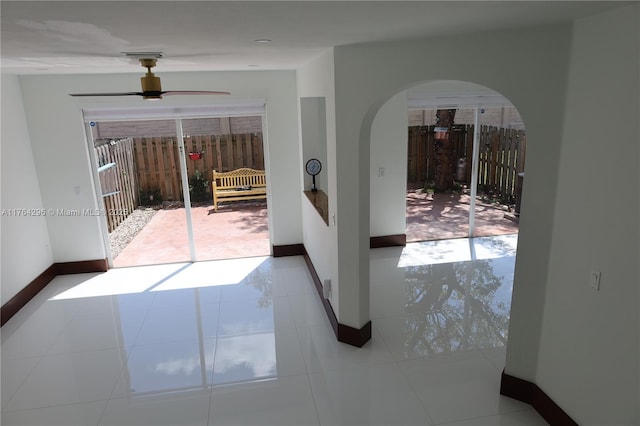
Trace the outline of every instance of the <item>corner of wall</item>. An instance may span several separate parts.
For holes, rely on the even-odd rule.
[[[3,211],[1,221],[2,232],[1,237],[2,288],[1,299],[3,304],[12,298],[53,263],[53,257],[51,249],[46,214],[43,205],[37,171],[34,161],[19,79],[17,76],[2,73],[2,92],[1,167],[1,206]]]

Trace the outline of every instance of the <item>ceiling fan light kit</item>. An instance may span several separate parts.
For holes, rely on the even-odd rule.
[[[161,52],[122,52],[122,54],[128,58],[139,60],[160,59],[164,57],[164,54]]]
[[[126,56],[138,59],[143,67],[147,68],[147,72],[141,79],[141,84],[142,92],[101,93],[93,93],[71,94],[69,96],[76,97],[115,96],[140,96],[146,100],[161,100],[164,95],[230,95],[230,92],[216,91],[163,91],[161,87],[161,81],[159,77],[155,76],[151,70],[157,63],[157,59],[163,57],[162,53],[157,52],[137,53],[125,52]]]
[[[160,78],[156,76],[152,73],[151,68],[156,67],[157,59],[144,58],[139,60],[142,66],[147,68],[147,72],[145,76],[141,77],[141,85],[143,93],[147,93],[147,95],[143,95],[143,99],[151,100],[155,100],[162,99],[161,94],[150,94],[150,92],[155,92],[159,93],[162,91]]]

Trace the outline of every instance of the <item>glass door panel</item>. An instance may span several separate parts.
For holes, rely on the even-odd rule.
[[[408,164],[407,223],[407,242],[510,234],[518,233],[519,202],[524,174],[525,133],[521,118],[514,107],[493,107],[488,108],[431,109],[421,111],[419,122],[414,117],[409,128]],[[477,147],[474,152],[476,114],[478,123]],[[474,155],[477,161],[474,165]]]
[[[516,212],[516,200],[519,196],[521,189],[518,175],[524,171],[525,134],[523,130],[497,126],[491,123],[491,118],[499,114],[502,108],[488,108],[480,110],[479,119],[478,180],[472,232],[471,236],[476,237],[493,236],[518,233],[518,218]]]
[[[408,166],[407,220],[407,241],[425,241],[467,237],[469,232],[469,216],[470,204],[469,195],[470,173],[466,165],[470,166],[470,160],[473,136],[468,125],[455,124],[444,127],[445,113],[449,115],[449,122],[455,123],[459,120],[455,117],[470,115],[467,110],[433,110],[424,110],[422,125],[409,127]],[[459,171],[458,165],[463,165]]]
[[[213,200],[213,171],[222,172],[229,172],[243,168],[247,168],[264,172],[264,156],[262,136],[262,116],[249,116],[247,117],[222,117],[187,119],[182,120],[183,136],[191,207],[190,211],[196,257],[198,261],[270,255],[270,246],[266,198],[254,198],[254,190],[258,188],[258,182],[248,181],[240,181],[227,191],[228,198],[222,198],[214,209]]]
[[[105,219],[113,266],[118,267],[180,262],[188,262],[191,258],[187,230],[185,209],[182,203],[183,192],[181,182],[182,177],[175,120],[145,121],[91,122],[89,126],[92,138],[96,168],[103,200]]]

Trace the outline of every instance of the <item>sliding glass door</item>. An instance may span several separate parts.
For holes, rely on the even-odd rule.
[[[218,172],[227,172],[243,168],[265,171],[261,116],[246,116],[244,117],[227,117],[182,119],[182,128],[190,199],[188,212],[193,234],[193,243],[197,261],[270,255],[267,203],[264,199],[253,199],[219,202],[216,210],[213,206],[212,182],[214,170]]]
[[[408,146],[407,241],[422,241],[509,234],[518,233],[518,212],[516,207],[524,174],[525,134],[520,118],[513,107],[472,107],[452,109],[438,108],[420,110],[420,114],[412,113],[409,127]]]
[[[262,115],[191,118],[187,115],[175,117],[166,117],[154,110],[157,116],[153,119],[135,119],[141,115],[152,115],[148,110],[84,111],[90,148],[90,155],[98,196],[102,198],[104,209],[103,231],[112,266],[118,267],[270,255],[270,249],[266,201],[227,203],[216,211],[212,208],[212,170],[228,171],[243,167],[264,170],[263,125]]]
[[[109,249],[114,267],[133,266],[193,261],[196,257],[192,245],[188,211],[189,205],[183,203],[184,197],[189,197],[188,184],[185,180],[186,174],[184,150],[177,130],[180,120],[137,120],[139,121],[90,122],[89,127],[92,137],[95,172],[98,176],[99,190],[104,206],[105,225],[108,235]]]

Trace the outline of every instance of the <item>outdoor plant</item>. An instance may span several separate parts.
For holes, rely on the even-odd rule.
[[[189,181],[189,185],[190,197],[192,202],[197,202],[208,201],[211,197],[209,191],[209,181],[205,179],[202,173],[198,170],[196,170],[193,176],[190,177]]]
[[[144,189],[146,190],[140,189],[139,192],[139,204],[142,206],[149,206],[161,204],[163,200],[159,188],[153,188],[151,189]]]
[[[457,182],[454,182],[452,186],[451,191],[455,193],[462,193],[464,189],[463,185]]]
[[[426,182],[424,188],[425,192],[430,193],[434,193],[435,189],[435,182],[432,180],[430,180]]]

